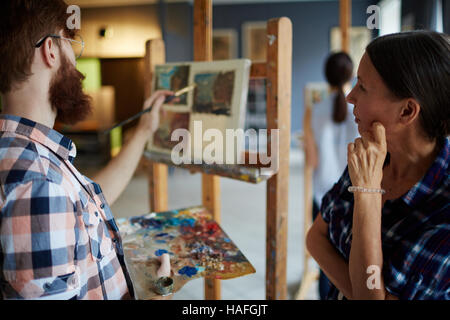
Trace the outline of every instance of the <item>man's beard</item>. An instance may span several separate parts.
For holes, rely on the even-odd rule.
[[[70,62],[61,49],[61,64],[59,69],[52,79],[50,84],[49,95],[50,102],[52,106],[57,112],[56,121],[69,125],[73,125],[78,122],[85,119],[92,111],[91,101],[91,97],[85,94],[82,89],[82,80],[84,80],[85,76],[77,70]]]

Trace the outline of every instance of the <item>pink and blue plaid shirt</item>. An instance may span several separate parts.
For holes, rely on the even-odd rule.
[[[441,148],[439,154],[422,179],[400,198],[386,201],[382,209],[382,229],[383,273],[386,290],[400,299],[441,300],[450,300],[450,140],[448,137],[440,142]],[[347,167],[340,179],[328,193],[322,198],[321,212],[324,221],[328,223],[328,237],[330,241],[344,259],[348,262],[352,241],[352,231],[354,198],[352,194],[347,190],[351,183]],[[337,299],[339,295],[337,288],[332,286],[328,298]]]
[[[27,119],[8,115],[0,115],[0,289],[4,299],[120,299],[132,289],[124,262],[119,232],[110,209],[98,184],[79,173],[72,164],[77,149],[71,140],[52,129]]]

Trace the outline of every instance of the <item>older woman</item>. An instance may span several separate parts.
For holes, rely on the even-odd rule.
[[[321,211],[307,235],[307,247],[322,269],[335,286],[328,295],[332,299],[450,299],[450,141],[448,137],[450,130],[450,45],[448,36],[429,31],[415,31],[388,35],[375,39],[367,48],[358,68],[358,82],[346,99],[355,106],[353,112],[361,137],[348,145],[348,165],[340,179],[328,193],[323,197]]]

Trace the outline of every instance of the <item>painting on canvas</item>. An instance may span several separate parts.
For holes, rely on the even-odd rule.
[[[228,60],[237,58],[237,34],[235,30],[231,29],[213,29],[213,60],[217,61],[218,60]]]
[[[185,105],[174,105],[166,104],[161,108],[166,112],[166,116],[161,118],[161,123],[156,134],[151,137],[147,147],[147,151],[171,154],[172,148],[181,141],[170,141],[173,130],[177,128],[186,128],[186,121],[190,122],[187,127],[190,134],[190,147],[186,148],[190,151],[189,157],[193,160],[200,155],[205,161],[209,154],[203,152],[208,145],[208,142],[203,141],[203,133],[210,128],[220,132],[225,136],[227,129],[244,129],[246,105],[248,96],[249,78],[251,61],[247,59],[235,59],[209,62],[190,62],[170,63],[156,67],[156,75],[153,80],[153,89],[157,89],[168,85],[173,82],[174,77],[178,79],[176,74],[182,74],[183,84],[187,86],[195,85],[194,89],[186,93]],[[209,161],[214,157],[214,162],[220,164],[218,159],[224,159],[226,144],[222,144],[221,150],[215,150]],[[168,112],[185,113],[184,116],[172,114]],[[194,130],[196,126],[201,126],[200,133]],[[189,76],[186,83],[184,76],[187,72]],[[165,83],[160,79],[164,79]]]
[[[231,107],[234,88],[235,71],[227,71],[229,72],[201,73],[195,75],[194,80],[196,86],[194,91],[193,112],[200,113],[207,113],[217,115],[222,115],[231,116]]]
[[[160,89],[166,90],[177,91],[187,86],[188,86],[190,68],[188,65],[170,66],[164,65],[160,65],[155,67],[155,91]],[[187,105],[188,94],[187,93],[180,96],[179,101],[172,103],[175,105]]]
[[[190,121],[191,135],[192,133],[191,153],[194,159],[198,159],[201,154],[204,161],[213,162],[220,164],[226,162],[225,156],[227,147],[226,143],[222,143],[222,149],[216,149],[213,154],[207,154],[204,152],[212,142],[202,140],[192,129],[195,125],[201,124],[203,132],[209,129],[221,132],[225,138],[227,129],[243,129],[245,124],[245,112],[248,95],[249,77],[251,61],[247,59],[232,60],[218,61],[210,63],[202,63],[192,66],[190,80],[197,85],[192,98],[192,108]]]
[[[368,28],[364,27],[350,27],[350,52],[349,54],[351,57],[355,66],[358,66],[361,59],[365,51],[366,46],[370,43],[371,39],[371,32]],[[334,27],[331,29],[330,40],[330,51],[333,52],[341,51],[342,40],[342,35],[339,27]]]
[[[328,83],[324,82],[310,82],[305,85],[304,90],[304,104],[305,108],[313,108],[315,104],[319,103],[329,96],[329,87]]]

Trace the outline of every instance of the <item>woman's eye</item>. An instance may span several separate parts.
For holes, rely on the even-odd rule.
[[[365,89],[360,83],[359,85],[360,89],[363,91],[365,91]]]

